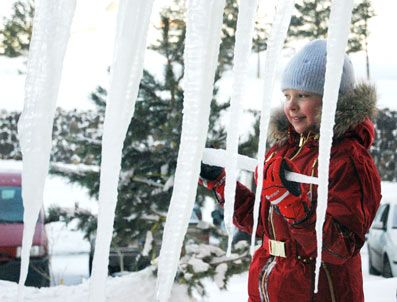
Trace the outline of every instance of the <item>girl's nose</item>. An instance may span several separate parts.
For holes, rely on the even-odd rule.
[[[290,100],[289,100],[287,105],[288,109],[294,111],[298,109],[299,107],[298,102],[296,98],[292,96]]]

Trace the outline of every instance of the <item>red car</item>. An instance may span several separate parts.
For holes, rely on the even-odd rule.
[[[24,209],[21,194],[21,174],[18,172],[0,172],[0,280],[5,280],[17,282],[19,281],[21,258],[20,260],[23,231],[23,215]],[[48,240],[44,224],[44,211],[41,209],[35,229],[30,257],[30,264],[27,279],[25,285],[30,286],[41,287],[50,285],[49,263],[48,250]]]

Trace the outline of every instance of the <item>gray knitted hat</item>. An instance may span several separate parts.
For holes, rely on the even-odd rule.
[[[310,42],[291,58],[291,59],[284,70],[281,80],[281,90],[292,89],[301,90],[318,94],[323,96],[323,91],[325,79],[326,61],[326,40],[315,40]],[[347,55],[345,55],[341,83],[339,91],[342,95],[353,88],[355,83],[353,66]]]

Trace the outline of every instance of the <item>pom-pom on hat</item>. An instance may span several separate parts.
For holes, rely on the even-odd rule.
[[[294,89],[323,95],[324,84],[325,80],[326,60],[326,40],[314,40],[305,45],[302,49],[293,56],[285,68],[281,80],[281,90]],[[355,81],[353,67],[351,61],[345,53],[343,69],[339,93],[343,94],[353,89]]]

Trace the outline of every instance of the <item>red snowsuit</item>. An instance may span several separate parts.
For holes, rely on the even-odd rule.
[[[317,197],[317,186],[306,185],[311,200],[311,204],[304,219],[293,223],[288,222],[277,209],[262,197],[257,235],[262,239],[262,245],[255,253],[249,271],[248,290],[250,302],[268,301],[272,302],[297,301],[301,302],[314,301],[364,302],[360,250],[364,243],[364,237],[370,226],[380,202],[380,177],[368,150],[374,139],[374,126],[370,120],[375,110],[375,93],[372,87],[361,85],[355,88],[353,94],[339,98],[330,166],[328,208],[323,233],[323,250],[318,293],[314,294],[314,275],[316,251],[315,223],[316,217],[315,212]],[[275,156],[290,158],[302,174],[317,176],[318,135],[314,134],[301,138],[290,126],[283,113],[274,117],[271,123],[272,128],[270,132],[275,144],[266,155],[266,159]],[[254,193],[241,184],[237,183],[234,222],[238,229],[252,233]],[[270,239],[284,242],[285,248],[281,248],[287,257],[280,256],[277,251],[270,255],[271,243]],[[220,202],[223,202],[224,185],[220,181],[215,190]]]

